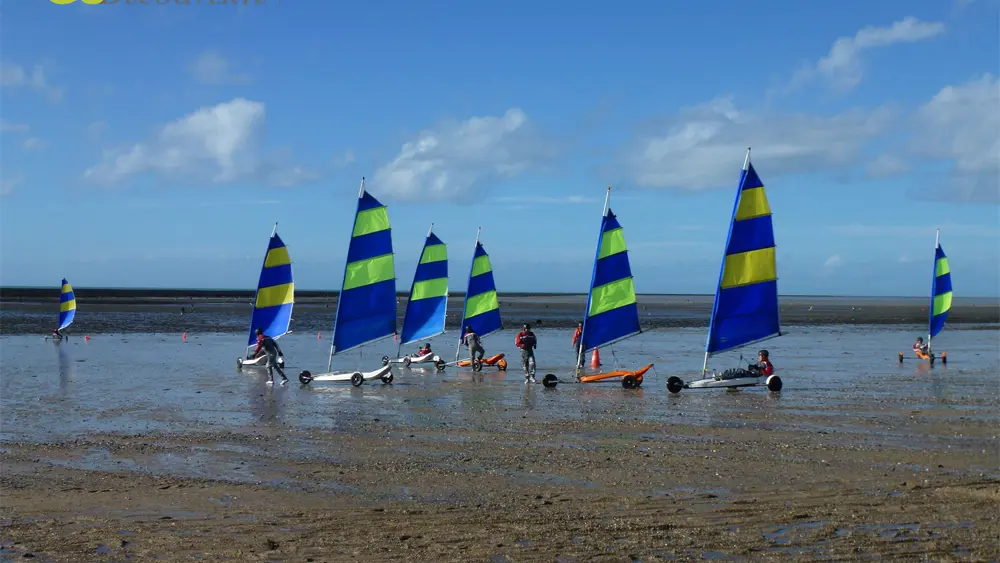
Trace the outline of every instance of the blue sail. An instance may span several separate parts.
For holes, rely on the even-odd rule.
[[[943,329],[952,304],[952,284],[948,259],[938,241],[935,251],[934,272],[929,310],[929,334],[931,338],[938,335]]]
[[[588,297],[587,310],[581,336],[584,352],[631,336],[641,332],[635,289],[622,227],[611,209],[606,207],[602,221]]]
[[[489,256],[477,237],[473,260],[470,271],[464,304],[461,327],[459,331],[460,341],[465,336],[465,326],[471,326],[472,330],[481,337],[503,329],[494,277]]]
[[[286,246],[276,232],[272,233],[262,267],[254,302],[254,307],[250,321],[248,345],[253,345],[256,341],[256,329],[261,328],[265,336],[276,338],[288,332],[294,301],[294,286],[290,256]]]
[[[427,237],[415,272],[405,313],[400,338],[400,346],[437,335],[444,331],[445,325],[448,295],[448,266],[446,245],[431,231]]]
[[[63,278],[61,283],[59,322],[58,330],[62,330],[70,325],[74,321],[76,310],[76,305],[75,294],[71,286],[65,278]]]
[[[386,207],[365,191],[362,187],[357,206],[341,290],[338,299],[331,353],[342,352],[395,334],[397,330],[396,285],[390,225]]]
[[[763,184],[750,162],[749,151],[742,171],[731,220],[724,258],[716,291],[706,345],[706,363],[708,355],[738,347],[773,336],[781,334],[779,317],[774,235],[771,212]]]

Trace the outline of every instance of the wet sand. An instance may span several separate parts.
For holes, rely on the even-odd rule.
[[[116,332],[235,332],[247,330],[253,292],[204,292],[186,295],[178,290],[153,293],[131,291],[87,293],[87,289],[77,289],[78,314],[70,332],[86,334]],[[894,325],[926,323],[928,299],[922,298],[899,298],[783,296],[780,301],[780,316],[783,326],[840,324]],[[536,327],[567,328],[575,326],[586,307],[586,295],[566,294],[501,294],[499,298],[504,325],[513,328],[527,322]],[[51,331],[58,305],[58,293],[5,289],[0,296],[0,334],[39,334]],[[707,326],[713,302],[712,295],[638,295],[638,301],[643,329],[648,330],[667,328],[702,328]],[[336,293],[297,292],[292,327],[295,331],[315,333],[332,330],[337,300]],[[947,322],[953,328],[974,328],[985,323],[1000,324],[1000,303],[997,299],[956,297]],[[464,297],[458,293],[449,298],[447,325],[450,330],[458,327]],[[400,326],[408,297],[400,294],[398,311]]]
[[[758,390],[666,393],[665,376],[699,367],[703,330],[675,330],[641,335],[615,348],[628,364],[655,361],[659,367],[637,391],[610,384],[524,385],[518,372],[399,369],[394,384],[266,386],[261,372],[224,367],[241,351],[242,335],[193,335],[186,344],[171,335],[111,335],[53,345],[35,337],[2,337],[1,557],[58,561],[186,560],[282,561],[641,561],[710,559],[744,561],[881,560],[996,561],[1000,534],[1000,394],[995,330],[949,332],[948,366],[895,362],[893,342],[909,339],[911,327],[803,327],[771,345],[786,385],[780,395]],[[292,374],[325,363],[326,342],[295,334],[283,339]],[[565,378],[571,351],[548,346],[539,367]],[[335,367],[361,366],[396,348],[389,341],[359,356],[338,357]],[[562,339],[565,331],[541,330],[541,345]],[[486,347],[508,352],[505,340],[490,339]]]

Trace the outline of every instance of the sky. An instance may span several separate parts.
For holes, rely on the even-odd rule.
[[[370,193],[388,206],[396,255],[397,289],[407,291],[429,226],[449,247],[452,290],[464,290],[478,226],[500,291],[588,291],[607,186],[612,186],[610,205],[624,227],[637,293],[714,293],[746,148],[766,188],[774,223],[781,294],[927,296],[930,291],[936,228],[952,268],[956,297],[1000,294],[1000,0],[692,2],[540,2],[244,0],[119,0],[103,5],[3,2],[0,34],[0,285],[54,286],[65,276],[76,287],[254,288],[273,225],[289,247],[298,289],[335,290],[340,287],[361,177]]]

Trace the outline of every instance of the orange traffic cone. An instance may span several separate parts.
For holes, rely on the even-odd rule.
[[[599,349],[595,348],[592,355],[590,366],[594,368],[598,368],[601,364],[600,360]]]

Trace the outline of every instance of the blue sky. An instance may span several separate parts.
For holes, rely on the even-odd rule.
[[[927,295],[930,287],[935,226],[951,261],[957,296],[997,296],[1000,270],[1000,97],[996,0],[847,2],[529,2],[333,2],[277,0],[239,5],[200,2],[61,6],[40,0],[3,3],[0,207],[0,285],[56,285],[64,275],[76,286],[254,288],[273,222],[291,250],[298,289],[338,289],[360,180],[390,209],[399,289],[407,289],[428,225],[449,245],[454,290],[463,290],[478,225],[502,291],[587,291],[606,185],[613,185],[612,207],[624,226],[639,293],[714,293],[740,168],[748,144],[774,211],[780,291],[788,294]]]

